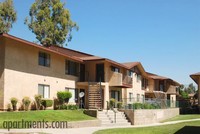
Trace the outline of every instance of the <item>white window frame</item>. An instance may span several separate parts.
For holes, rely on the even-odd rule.
[[[49,85],[39,84],[38,85],[38,94],[42,95],[42,97],[46,99],[50,98],[50,86]],[[40,91],[41,90],[43,91]]]

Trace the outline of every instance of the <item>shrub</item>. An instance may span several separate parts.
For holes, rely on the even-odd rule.
[[[77,110],[78,108],[78,106],[77,105],[69,104],[68,103],[67,109],[70,110]]]
[[[53,100],[49,99],[42,99],[41,103],[42,105],[42,107],[43,105],[45,109],[48,107],[52,107],[53,105]]]
[[[117,102],[117,108],[120,109],[122,108],[122,102]]]
[[[7,111],[11,111],[12,109],[12,107],[10,103],[7,105]]]
[[[17,108],[17,105],[18,99],[14,97],[11,98],[11,102],[13,109],[14,112]]]
[[[65,102],[68,103],[69,101],[69,100],[72,96],[71,92],[67,91],[61,91],[57,92],[57,97],[59,101],[61,104],[61,105],[65,103]]]
[[[144,103],[143,106],[144,109],[154,109],[154,106],[153,105],[148,103]]]
[[[56,98],[54,98],[53,102],[54,100],[53,105],[53,109],[56,110],[61,109],[59,108],[60,104],[59,106],[59,100]]]
[[[24,106],[25,111],[28,111],[31,101],[29,97],[24,97],[22,101],[22,102]]]
[[[111,98],[109,102],[110,106],[110,108],[114,108],[115,106],[115,102],[117,101],[113,98]]]
[[[38,95],[40,94],[33,96],[35,97],[36,107],[37,110],[40,110],[42,99],[42,95]]]
[[[73,104],[62,104],[64,105],[60,105],[60,110],[77,110],[78,108],[78,106]]]
[[[141,103],[134,103],[133,105],[134,109],[142,109],[143,108],[143,104]]]

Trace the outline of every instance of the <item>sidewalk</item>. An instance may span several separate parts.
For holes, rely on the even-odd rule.
[[[200,119],[192,119],[190,120],[186,120],[174,121],[162,123],[158,123],[147,125],[143,125],[127,126],[129,127],[124,126],[120,126],[104,127],[93,127],[81,128],[77,128],[61,129],[12,129],[9,131],[5,129],[0,129],[0,134],[13,133],[17,133],[19,134],[24,133],[28,134],[27,133],[35,134],[40,133],[57,134],[81,134],[79,133],[84,134],[91,134],[95,132],[95,131],[107,129],[118,128],[135,128],[142,127],[159,126],[173,124],[181,123],[182,122],[199,121],[200,121]]]

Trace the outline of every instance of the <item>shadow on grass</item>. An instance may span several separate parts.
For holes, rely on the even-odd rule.
[[[175,134],[199,134],[200,132],[200,127],[194,126],[186,126],[176,132]]]

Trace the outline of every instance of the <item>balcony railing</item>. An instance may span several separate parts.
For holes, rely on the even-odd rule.
[[[112,72],[110,78],[109,84],[112,86],[118,86],[122,85],[122,74],[120,73]]]
[[[133,80],[132,77],[126,75],[123,79],[123,84],[132,85]]]
[[[109,84],[112,86],[119,86],[128,85],[132,85],[132,78],[131,77],[126,75],[123,77],[124,76],[120,73],[112,72],[114,73],[111,73]]]

